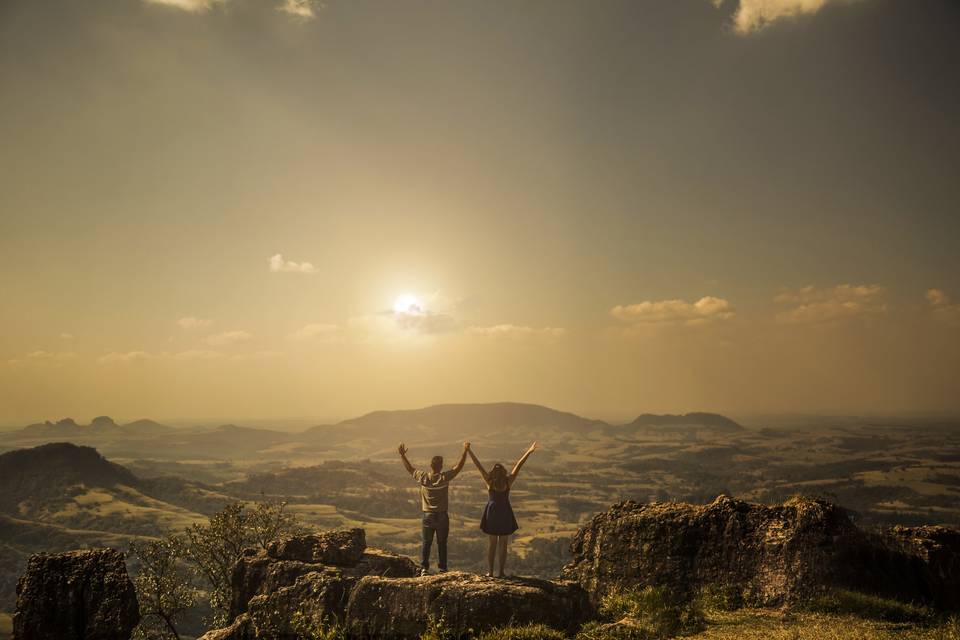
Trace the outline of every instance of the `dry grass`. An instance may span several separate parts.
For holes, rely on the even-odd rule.
[[[807,613],[788,613],[766,610],[746,609],[734,612],[708,612],[708,626],[704,631],[689,637],[699,640],[924,640],[960,640],[960,622],[955,621],[926,627],[922,625],[884,622],[864,619],[853,616]]]

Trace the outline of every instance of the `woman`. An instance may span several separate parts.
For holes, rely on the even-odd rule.
[[[495,558],[499,550],[499,577],[503,578],[509,536],[519,528],[509,500],[509,491],[521,468],[527,459],[538,447],[535,441],[519,459],[510,473],[499,463],[495,464],[488,474],[471,449],[468,448],[468,453],[481,474],[488,489],[489,500],[484,509],[481,520],[481,528],[489,537],[487,558],[489,570],[486,576],[493,577]]]

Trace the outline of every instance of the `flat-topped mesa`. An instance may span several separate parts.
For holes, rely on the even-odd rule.
[[[123,553],[112,549],[95,549],[55,554],[36,554],[30,557],[26,570],[18,583],[16,612],[13,617],[13,637],[19,640],[128,640],[140,618],[136,592],[125,567]]]
[[[417,578],[418,567],[408,558],[380,550],[367,548],[362,528],[290,537],[269,545],[266,551],[249,550],[235,565],[232,573],[231,627],[207,632],[203,640],[291,640],[334,619],[343,625],[350,638],[419,638],[431,620],[443,618],[445,624],[454,629],[479,631],[512,623],[541,622],[560,629],[572,630],[590,614],[588,595],[577,584],[528,579],[499,580],[457,572]]]
[[[598,515],[577,533],[571,546],[573,561],[564,569],[563,576],[578,581],[595,602],[614,589],[664,585],[688,593],[713,583],[737,587],[749,601],[762,605],[776,605],[803,600],[833,588],[847,588],[947,609],[960,609],[960,532],[940,527],[897,528],[879,534],[858,529],[845,509],[821,500],[798,498],[776,506],[756,505],[720,495],[711,505],[623,502]]]

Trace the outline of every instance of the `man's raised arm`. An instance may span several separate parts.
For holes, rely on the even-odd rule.
[[[457,475],[462,469],[465,463],[468,451],[470,447],[470,442],[464,442],[462,455],[457,463],[452,469],[451,479]]]
[[[402,443],[398,447],[398,452],[405,467],[408,472],[412,475],[414,475],[415,471],[414,467],[411,465],[406,456],[408,450],[406,446]]]

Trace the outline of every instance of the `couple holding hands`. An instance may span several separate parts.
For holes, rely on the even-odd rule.
[[[469,442],[464,442],[462,455],[454,468],[443,470],[443,457],[438,455],[431,459],[429,471],[414,468],[406,457],[407,447],[401,443],[397,450],[406,469],[420,486],[422,525],[421,575],[427,575],[433,538],[437,539],[439,572],[447,571],[447,540],[449,533],[448,500],[449,483],[462,470],[468,454],[479,471],[487,487],[489,498],[481,516],[480,529],[488,535],[488,576],[493,576],[495,559],[499,556],[498,576],[503,578],[509,536],[519,528],[509,500],[510,489],[521,468],[528,458],[537,448],[536,441],[529,447],[508,473],[503,465],[497,463],[487,472],[471,449]]]

